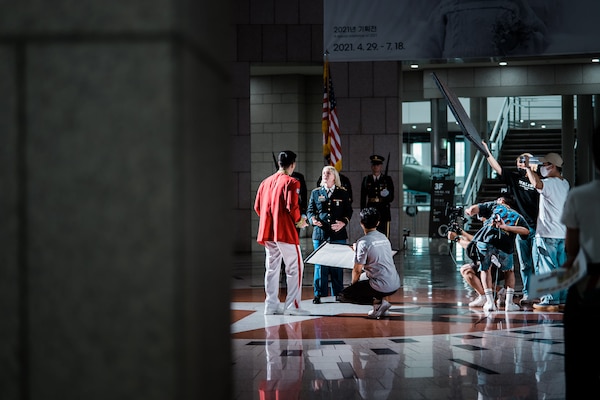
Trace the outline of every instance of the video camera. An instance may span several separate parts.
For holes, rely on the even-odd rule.
[[[533,171],[537,171],[538,166],[542,164],[542,163],[538,158],[534,156],[530,157],[525,156],[521,156],[519,159],[520,164],[521,163],[526,163],[528,158],[529,162],[529,165]]]
[[[447,238],[448,232],[454,232],[460,234],[463,230],[466,219],[464,216],[464,207],[454,207],[449,204],[451,203],[446,203],[445,214],[449,219],[448,223],[444,232],[438,232],[443,236]]]

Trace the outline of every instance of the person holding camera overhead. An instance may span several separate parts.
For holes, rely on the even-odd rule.
[[[569,183],[562,175],[563,160],[559,154],[551,152],[540,158],[541,165],[539,168],[541,176],[534,172],[530,162],[526,162],[527,176],[540,194],[539,205],[539,210],[533,255],[533,259],[536,269],[536,273],[545,274],[557,269],[566,261],[567,257],[565,247],[566,227],[560,220],[570,187]],[[561,290],[543,295],[539,303],[533,305],[535,310],[544,311],[560,311],[566,300],[567,290]]]
[[[530,234],[524,238],[517,234],[516,243],[516,250],[520,267],[520,274],[523,286],[521,304],[522,305],[532,302],[529,296],[529,280],[534,271],[534,265],[532,256],[534,247],[534,240],[539,209],[539,194],[535,187],[530,181],[527,175],[526,165],[531,159],[532,168],[535,168],[534,160],[536,161],[532,154],[528,153],[523,153],[518,156],[516,160],[516,170],[510,170],[501,166],[491,153],[486,142],[481,141],[488,153],[487,160],[489,164],[507,187],[508,193],[514,199],[516,211],[523,216],[530,228]]]

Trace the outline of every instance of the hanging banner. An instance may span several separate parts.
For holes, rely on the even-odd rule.
[[[600,3],[583,0],[462,0],[324,0],[324,49],[330,61],[366,61],[481,58],[516,56],[581,54],[599,51],[600,24],[595,21],[600,13]]]

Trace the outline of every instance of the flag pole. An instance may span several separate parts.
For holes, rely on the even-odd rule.
[[[323,102],[322,128],[323,138],[323,160],[325,165],[331,165],[330,155],[331,151],[330,147],[329,128],[329,115],[330,111],[329,94],[329,87],[328,83],[329,77],[329,73],[328,62],[327,58],[328,52],[326,51],[323,55],[324,59],[323,70],[323,89],[324,87]]]

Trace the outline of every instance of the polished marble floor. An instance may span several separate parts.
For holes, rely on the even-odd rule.
[[[367,319],[371,306],[335,302],[334,297],[323,298],[323,304],[312,304],[312,264],[305,265],[302,307],[310,311],[311,316],[264,315],[263,291],[264,252],[237,255],[232,278],[231,316],[233,391],[235,399],[500,399],[564,399],[564,354],[562,314],[558,312],[539,312],[529,308],[514,312],[499,311],[486,314],[480,308],[470,308],[466,305],[474,298],[473,293],[463,281],[458,270],[465,256],[445,239],[409,237],[406,247],[394,257],[404,285],[391,299],[390,316],[377,320]],[[303,240],[302,247],[305,257],[312,249],[309,240]],[[350,282],[350,270],[345,270],[345,283]],[[520,294],[521,282],[517,276],[516,292]],[[284,298],[284,284],[280,298]]]

